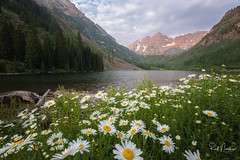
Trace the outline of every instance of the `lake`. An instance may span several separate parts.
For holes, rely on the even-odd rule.
[[[131,89],[136,88],[136,81],[140,82],[144,79],[144,75],[147,80],[153,80],[156,84],[161,85],[175,85],[180,78],[187,78],[187,76],[191,74],[195,74],[198,76],[202,72],[194,71],[172,71],[166,70],[168,71],[110,71],[100,72],[78,73],[64,73],[42,74],[29,74],[7,75],[0,75],[0,93],[3,92],[18,90],[24,90],[36,92],[39,94],[43,94],[47,89],[51,89],[53,92],[57,89],[59,85],[63,86],[67,89],[75,89],[81,91],[88,91],[92,93],[99,91],[97,90],[102,90],[108,86],[112,86],[118,89],[123,85],[127,87],[127,89]]]

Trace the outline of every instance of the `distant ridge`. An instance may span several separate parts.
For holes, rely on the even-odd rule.
[[[140,40],[138,40],[128,46],[129,49],[141,55],[155,55],[170,54],[174,52],[174,53],[179,51],[180,52],[189,48],[198,43],[204,35],[205,36],[208,32],[206,31],[198,31],[194,33],[190,33],[183,35],[178,36],[174,38],[171,38],[159,32],[157,33],[153,36],[152,37],[148,36],[147,36]]]

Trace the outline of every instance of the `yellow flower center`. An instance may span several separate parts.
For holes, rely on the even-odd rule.
[[[162,89],[166,90],[168,88],[165,87]]]
[[[110,118],[109,122],[113,122],[115,120],[111,119]]]
[[[7,152],[7,154],[11,154],[12,152],[12,150],[11,150]]]
[[[84,97],[84,99],[88,99],[88,97]]]
[[[101,97],[101,94],[98,94],[98,97]]]
[[[132,160],[134,157],[134,152],[130,149],[124,149],[123,154],[124,158],[128,160]]]
[[[102,118],[104,118],[103,114],[101,117]]]
[[[122,137],[124,136],[120,133],[118,134],[121,139]]]
[[[180,107],[178,106],[180,105],[176,105],[176,108]]]
[[[53,102],[48,102],[48,105],[51,105],[52,103]]]
[[[70,152],[71,151],[67,151],[67,152],[62,155],[64,156]]]
[[[133,108],[132,111],[135,111],[137,109]]]
[[[92,131],[86,131],[86,134],[92,134]]]
[[[166,128],[163,128],[160,130],[165,131],[166,131]]]
[[[136,105],[136,102],[133,102],[133,105]]]
[[[135,125],[141,127],[141,124],[140,123],[136,123]]]
[[[64,143],[64,140],[60,140],[59,143]]]
[[[20,144],[24,142],[24,140],[19,140],[21,141],[18,141],[12,144],[12,146],[14,146],[18,144]]]
[[[150,136],[151,136],[151,133],[147,131],[145,133]]]
[[[170,142],[166,140],[165,139],[165,143],[167,147],[170,147]]]
[[[35,149],[39,147],[37,146],[32,145],[32,149]]]
[[[126,105],[125,101],[123,104],[124,105]]]
[[[112,129],[108,126],[104,126],[103,129],[108,132],[112,131],[110,130]]]
[[[209,112],[205,113],[209,116],[213,116],[213,114]]]
[[[79,146],[79,150],[82,150],[84,147],[81,143]]]
[[[117,111],[117,109],[113,109],[113,111]]]
[[[126,125],[126,122],[122,122],[122,125]]]
[[[133,129],[131,132],[131,134],[134,134],[136,131],[136,129]]]
[[[196,160],[200,160],[198,157]]]
[[[158,123],[156,122],[153,123],[156,125],[158,125]]]
[[[48,133],[47,129],[46,131],[42,132],[45,134]]]
[[[146,107],[146,105],[144,104],[142,104],[142,107]]]

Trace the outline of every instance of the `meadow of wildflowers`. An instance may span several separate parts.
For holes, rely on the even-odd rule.
[[[68,91],[61,89],[53,98],[48,100],[39,108],[28,107],[23,109],[10,118],[1,110],[7,107],[2,104],[0,114],[0,158],[5,159],[83,159],[97,160],[102,159],[124,159],[128,160],[155,159],[201,160],[210,159],[224,159],[235,160],[240,159],[240,76],[236,75],[221,75],[213,74],[209,75],[204,73],[198,77],[191,75],[181,78],[176,86],[156,86],[153,82],[145,80],[138,84],[138,88],[128,91],[123,88],[120,91],[110,87],[106,90],[100,91],[94,95],[75,91]],[[196,83],[195,79],[200,79]]]

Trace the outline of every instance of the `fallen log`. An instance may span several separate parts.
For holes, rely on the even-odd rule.
[[[50,91],[50,90],[49,88],[39,100],[37,104],[36,103],[36,107],[40,107],[43,101],[49,93]]]
[[[35,103],[41,98],[37,93],[28,91],[12,91],[10,92],[0,93],[0,103],[8,103],[8,105],[11,101],[11,100],[15,99],[19,100],[24,103]]]

